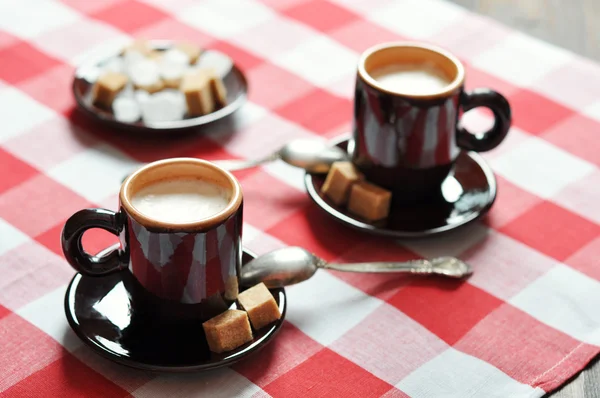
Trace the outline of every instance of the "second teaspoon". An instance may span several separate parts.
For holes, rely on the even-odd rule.
[[[246,286],[253,286],[263,281],[268,288],[275,288],[290,285],[304,281],[312,277],[319,268],[348,272],[375,273],[409,273],[423,275],[438,275],[453,278],[463,278],[473,273],[471,266],[456,258],[450,257],[440,257],[429,260],[422,259],[403,262],[373,262],[342,264],[335,264],[329,263],[300,247],[289,247],[273,251],[258,257],[242,267],[241,276],[241,285]]]

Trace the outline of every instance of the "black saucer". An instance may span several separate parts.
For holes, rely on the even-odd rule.
[[[99,354],[111,360],[130,367],[153,371],[176,372],[202,371],[230,365],[250,355],[269,343],[282,326],[286,312],[286,294],[283,288],[271,290],[282,314],[281,318],[271,325],[254,332],[254,340],[232,351],[221,354],[211,353],[208,348],[200,321],[179,328],[159,322],[147,316],[145,311],[137,311],[127,287],[135,280],[128,271],[104,277],[88,277],[77,274],[68,286],[65,298],[65,311],[68,322],[79,338]],[[244,264],[256,256],[244,250],[243,260]],[[237,309],[235,302],[230,308]]]
[[[206,115],[195,117],[187,117],[182,120],[146,123],[140,121],[129,123],[119,121],[115,119],[112,111],[101,108],[92,104],[91,92],[99,67],[111,58],[116,56],[122,49],[116,48],[112,50],[92,56],[83,64],[77,68],[72,86],[72,90],[79,109],[89,116],[110,126],[125,130],[147,134],[156,134],[179,132],[187,132],[194,128],[222,119],[237,110],[246,100],[248,88],[246,78],[240,69],[232,62],[232,67],[229,73],[222,78],[227,91],[227,105]],[[149,42],[154,49],[161,51],[167,50],[174,44],[170,41],[154,40]],[[215,50],[210,51],[228,57],[228,56]]]
[[[421,203],[409,205],[396,204],[392,206],[389,217],[385,220],[374,223],[364,220],[350,213],[346,209],[335,205],[320,192],[325,179],[325,175],[305,174],[305,185],[309,195],[317,205],[333,218],[351,227],[372,234],[396,238],[421,238],[449,231],[471,222],[485,215],[495,201],[497,188],[495,178],[491,169],[479,154],[472,152],[462,152],[457,159],[453,172],[446,179],[443,184],[440,197]],[[338,139],[332,144],[347,150],[349,138]]]

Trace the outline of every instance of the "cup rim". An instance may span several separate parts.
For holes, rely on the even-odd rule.
[[[241,205],[242,201],[242,190],[239,181],[228,171],[211,162],[202,159],[181,157],[183,158],[174,158],[157,161],[148,164],[140,168],[126,178],[120,188],[119,197],[120,203],[127,213],[131,217],[140,224],[149,229],[160,230],[166,230],[176,232],[196,232],[209,230],[221,224],[234,215]],[[136,209],[132,204],[130,198],[127,194],[131,185],[133,180],[138,176],[151,170],[174,164],[191,164],[209,168],[221,174],[230,182],[232,189],[231,197],[228,204],[224,209],[212,216],[206,218],[184,223],[171,223],[157,220],[145,215]]]
[[[384,92],[390,95],[424,100],[444,98],[451,95],[464,84],[465,74],[465,68],[458,58],[443,48],[425,43],[405,41],[398,41],[383,43],[373,46],[363,52],[360,57],[358,64],[358,74],[364,82],[376,90]],[[387,89],[378,83],[365,69],[365,63],[368,58],[375,53],[382,50],[394,47],[413,48],[417,48],[432,52],[438,53],[449,60],[456,66],[457,70],[456,76],[444,89],[434,93],[423,94],[403,93]]]

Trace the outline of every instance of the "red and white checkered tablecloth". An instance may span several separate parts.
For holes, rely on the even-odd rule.
[[[531,38],[440,0],[212,0],[0,1],[0,396],[187,396],[526,397],[538,397],[567,381],[600,351],[600,67],[569,52]],[[476,273],[465,283],[403,276],[366,276],[321,271],[312,280],[288,289],[289,311],[281,333],[268,347],[244,362],[215,372],[180,376],[146,373],[125,368],[100,358],[78,340],[67,324],[62,305],[65,287],[74,273],[60,254],[59,235],[65,218],[82,207],[116,207],[120,179],[139,163],[175,156],[194,156],[208,159],[260,157],[294,138],[329,139],[349,131],[355,68],[359,53],[373,44],[396,39],[422,39],[451,49],[467,64],[467,87],[492,86],[509,98],[514,111],[514,126],[506,142],[486,156],[499,179],[499,198],[486,219],[442,238],[398,242],[370,237],[348,229],[325,217],[304,192],[301,172],[280,162],[237,174],[245,191],[245,246],[260,253],[288,245],[300,245],[329,260],[360,261],[455,255],[473,264]],[[75,66],[100,47],[127,43],[132,37],[186,39],[230,54],[246,73],[250,84],[249,102],[226,123],[218,123],[205,134],[173,140],[137,139],[93,123],[75,111],[70,86]],[[100,232],[87,234],[85,244],[89,251],[100,250],[113,240]],[[488,113],[469,112],[466,123],[481,128],[492,120]]]

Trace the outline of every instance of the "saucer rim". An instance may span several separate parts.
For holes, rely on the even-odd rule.
[[[459,222],[419,231],[400,231],[377,227],[363,222],[339,211],[323,200],[317,191],[313,182],[313,174],[306,172],[304,178],[304,184],[308,194],[315,204],[330,217],[339,222],[352,228],[372,235],[392,238],[415,239],[429,237],[446,233],[471,223],[479,219],[489,212],[497,197],[497,180],[491,168],[481,155],[472,151],[465,151],[463,152],[478,165],[484,174],[489,185],[490,199],[486,205],[479,211]],[[332,139],[328,142],[333,146],[337,146],[345,142],[349,142],[352,138],[346,135]]]
[[[276,337],[283,326],[287,312],[288,300],[285,288],[270,289],[275,291],[279,294],[280,302],[279,307],[281,312],[281,316],[270,329],[261,339],[252,342],[253,348],[236,355],[214,362],[201,364],[180,366],[174,365],[156,365],[132,360],[106,348],[106,346],[100,345],[97,341],[90,339],[88,335],[83,333],[80,329],[77,319],[74,315],[74,308],[71,308],[71,303],[74,303],[78,283],[84,276],[80,273],[76,273],[69,283],[65,292],[64,303],[64,310],[69,326],[80,340],[93,351],[102,357],[118,364],[134,369],[153,372],[170,373],[183,373],[202,372],[220,368],[230,366],[258,352],[268,344]],[[109,251],[119,247],[119,244],[114,244],[100,251],[98,255]],[[253,259],[257,257],[255,253],[243,247],[243,253],[249,255]]]
[[[81,92],[77,89],[77,85],[83,78],[79,77],[79,71],[86,68],[95,66],[99,63],[116,54],[122,49],[122,45],[118,48],[110,49],[104,49],[101,55],[95,54],[90,55],[86,60],[75,68],[71,85],[71,90],[76,102],[77,108],[90,117],[102,123],[124,130],[132,132],[145,133],[151,132],[157,134],[179,132],[186,132],[223,119],[229,116],[235,112],[247,101],[249,88],[248,81],[244,73],[229,55],[218,50],[208,49],[228,57],[232,62],[232,66],[231,73],[235,74],[237,78],[241,83],[242,88],[241,93],[235,100],[224,107],[208,114],[204,115],[177,121],[165,122],[155,125],[147,125],[140,121],[131,123],[118,121],[114,117],[107,117],[99,113],[92,107],[88,106],[85,102]],[[176,41],[173,40],[149,40],[150,45],[155,49],[166,49],[172,47]]]

